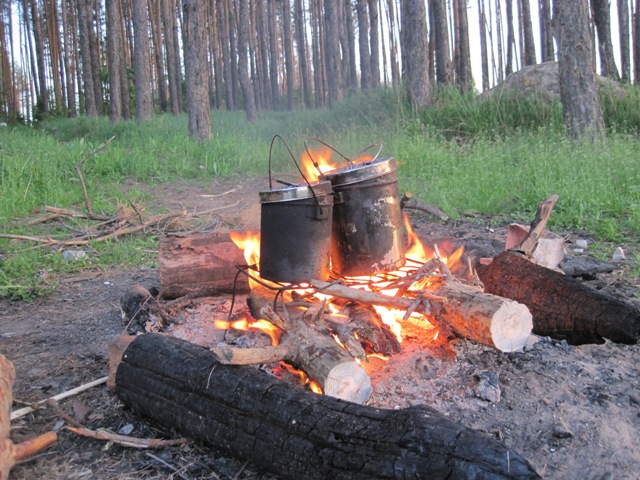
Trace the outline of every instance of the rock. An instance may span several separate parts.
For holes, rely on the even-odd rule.
[[[575,243],[576,247],[582,249],[586,249],[588,248],[588,244],[587,240],[581,239],[579,239],[575,241]]]
[[[473,392],[476,397],[493,403],[497,403],[500,401],[501,393],[501,387],[500,389],[498,374],[495,372],[482,372],[473,376],[476,383],[473,388]]]
[[[62,252],[62,255],[65,260],[70,261],[76,261],[84,258],[87,256],[85,251],[79,250],[67,250]]]
[[[621,247],[617,247],[615,251],[612,256],[612,260],[615,261],[622,261],[626,259],[626,256],[624,251]]]

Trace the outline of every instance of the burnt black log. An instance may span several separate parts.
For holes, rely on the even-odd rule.
[[[540,478],[527,461],[489,436],[452,422],[431,408],[422,406],[398,410],[377,409],[309,392],[289,385],[255,368],[220,364],[208,350],[181,340],[156,334],[139,336],[126,350],[116,373],[116,391],[119,398],[127,405],[159,422],[193,438],[202,440],[235,456],[250,460],[257,466],[288,479],[396,479],[419,478],[442,479],[527,479]]]
[[[590,288],[574,278],[535,264],[516,252],[506,251],[498,255],[489,266],[478,268],[478,274],[484,285],[486,292],[518,301],[528,307],[533,317],[533,332],[539,335],[566,340],[569,344],[603,343],[605,338],[617,343],[632,344],[637,343],[640,330],[640,309],[631,304],[606,295]]]

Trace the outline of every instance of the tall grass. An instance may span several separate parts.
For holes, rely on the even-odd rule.
[[[213,138],[204,144],[188,140],[186,116],[158,115],[143,125],[131,120],[114,124],[103,118],[49,119],[36,128],[0,128],[0,232],[28,234],[38,227],[19,227],[11,220],[29,215],[42,204],[82,209],[84,202],[75,166],[113,136],[113,141],[83,165],[84,176],[95,209],[113,212],[122,186],[128,178],[140,183],[159,183],[182,179],[206,179],[217,176],[267,175],[270,143],[275,134],[281,135],[297,159],[307,143],[313,148],[311,137],[318,137],[349,157],[372,143],[383,143],[383,155],[397,158],[401,190],[411,190],[415,196],[442,208],[454,219],[467,211],[508,220],[529,221],[539,201],[554,192],[560,196],[549,226],[585,229],[604,241],[638,242],[640,231],[640,166],[637,159],[640,141],[634,134],[640,124],[640,96],[631,88],[625,96],[606,96],[602,102],[609,133],[606,143],[580,144],[565,139],[559,104],[507,96],[483,101],[451,90],[438,91],[432,108],[417,113],[401,102],[401,90],[383,90],[353,97],[331,109],[290,112],[262,112],[254,124],[247,123],[242,112],[212,112]],[[54,274],[88,266],[154,262],[152,256],[140,253],[140,242],[145,242],[146,252],[154,248],[149,239],[133,239],[98,246],[88,265],[61,262],[54,252],[41,249],[26,252],[21,242],[0,240],[0,295],[25,297],[38,292],[43,286],[39,273],[44,269]],[[282,142],[276,142],[272,154],[274,172],[297,172]]]

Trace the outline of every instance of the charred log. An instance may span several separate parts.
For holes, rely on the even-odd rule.
[[[408,478],[504,479],[509,478],[530,479],[540,478],[527,461],[489,436],[454,423],[429,407],[419,406],[401,410],[376,409],[325,396],[315,395],[296,387],[292,387],[254,368],[220,364],[207,349],[173,338],[150,334],[138,337],[125,351],[116,376],[116,393],[125,404],[163,424],[239,457],[250,460],[259,467],[288,479],[385,479]]]
[[[570,344],[603,343],[605,338],[618,343],[633,344],[637,343],[640,330],[640,309],[634,306],[591,289],[575,279],[552,270],[536,265],[517,253],[506,251],[496,257],[489,266],[477,269],[487,292],[515,300],[528,306],[533,316],[533,332],[540,335],[567,340]]]

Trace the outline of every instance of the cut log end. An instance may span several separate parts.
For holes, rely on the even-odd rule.
[[[533,325],[532,315],[525,305],[511,301],[506,301],[494,314],[490,329],[493,342],[496,348],[504,352],[512,352],[522,350],[526,343],[532,331]]]
[[[324,383],[324,394],[337,398],[361,404],[369,400],[373,392],[369,375],[366,372],[358,363],[352,361],[340,363],[331,369]]]

